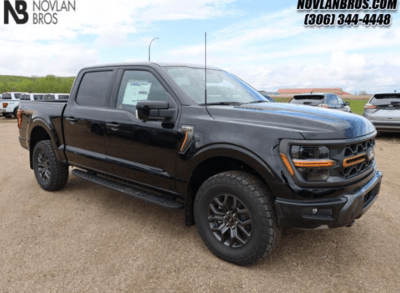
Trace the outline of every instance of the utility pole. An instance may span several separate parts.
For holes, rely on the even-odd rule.
[[[151,45],[154,40],[159,39],[158,37],[156,38],[155,38],[150,42],[149,47],[149,63],[150,61],[150,51]]]

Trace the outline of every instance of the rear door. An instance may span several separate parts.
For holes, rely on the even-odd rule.
[[[112,67],[107,67],[81,71],[76,79],[80,81],[74,88],[63,116],[64,133],[66,146],[65,149],[69,163],[96,171],[106,171],[107,169],[105,162],[105,114],[107,111],[111,92],[117,69]]]
[[[168,101],[170,108],[178,109],[178,100],[165,82],[155,70],[147,67],[132,67],[120,70],[118,81],[113,92],[113,100],[110,106],[110,110],[106,113],[106,149],[107,159],[112,165],[112,174],[135,182],[169,191],[175,191],[175,168],[179,136],[177,129],[177,124],[165,124],[160,121],[149,121],[145,122],[136,118],[136,105],[138,100]]]

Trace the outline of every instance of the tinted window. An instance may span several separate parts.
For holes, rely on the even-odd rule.
[[[307,94],[305,95],[295,95],[291,101],[289,102],[292,104],[302,104],[307,105],[316,106],[322,103],[323,101],[324,96],[322,95]]]
[[[55,99],[55,95],[44,95],[43,99],[46,100],[54,100]]]
[[[11,99],[11,94],[3,94],[2,97],[2,99]]]
[[[16,99],[20,99],[21,93],[15,93],[14,95]]]
[[[327,104],[332,105],[338,105],[338,100],[337,102],[336,96],[332,95],[328,95],[327,102]]]
[[[28,95],[22,95],[20,99],[23,100],[30,100],[30,96]]]
[[[322,95],[295,95],[294,98],[296,100],[319,100],[323,99],[324,96]]]
[[[374,95],[370,102],[371,104],[376,105],[387,105],[400,103],[400,94],[392,93],[394,94],[378,94]]]
[[[59,95],[58,98],[63,100],[67,100],[69,97],[69,95]]]
[[[132,111],[136,111],[136,105],[138,101],[148,100],[151,101],[168,101],[167,92],[154,75],[148,72],[142,71],[125,71],[119,92],[117,104],[117,108],[122,109],[128,109]]]
[[[34,95],[34,100],[42,100],[43,99],[43,95]]]
[[[110,85],[113,71],[104,71],[100,72],[89,72],[84,75],[80,85],[76,100],[78,104],[87,106],[91,106],[102,107],[106,106],[106,99],[107,91]]]

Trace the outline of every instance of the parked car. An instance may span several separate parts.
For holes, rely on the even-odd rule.
[[[66,93],[60,94],[50,93],[52,94],[48,94],[44,95],[44,100],[68,100],[69,96],[69,94],[64,94]]]
[[[43,100],[44,94],[42,93],[24,93],[22,94],[21,95],[20,101],[21,99],[21,101],[26,100],[36,101],[37,100]]]
[[[364,111],[363,116],[372,122],[376,128],[378,132],[400,132],[400,93],[380,93],[372,96],[368,102],[364,107]]]
[[[30,150],[29,162],[38,183],[44,190],[53,191],[63,189],[67,182],[71,165],[75,176],[167,208],[184,209],[186,226],[196,224],[201,237],[209,249],[220,258],[236,264],[249,265],[269,255],[277,245],[282,227],[307,229],[351,226],[376,202],[383,175],[378,171],[374,156],[376,130],[368,120],[361,116],[305,106],[270,102],[250,86],[232,74],[217,68],[207,69],[207,92],[204,83],[204,66],[181,64],[159,64],[146,62],[87,67],[78,72],[69,100],[45,100],[37,102],[23,102],[18,113],[19,140],[23,148]],[[212,87],[211,96],[204,97]]]
[[[17,111],[19,107],[19,102],[21,93],[17,92],[7,92],[2,94],[2,97],[0,101],[0,112],[4,117],[9,118],[16,117],[17,115]]]
[[[350,103],[344,101],[338,96],[334,94],[324,93],[311,93],[313,94],[308,94],[294,95],[293,99],[288,103],[295,104],[299,104],[304,105],[315,106],[337,110],[346,112],[351,113]]]

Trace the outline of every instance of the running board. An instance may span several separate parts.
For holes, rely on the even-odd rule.
[[[126,194],[143,200],[152,203],[159,205],[166,208],[175,209],[183,209],[184,207],[183,203],[176,202],[175,200],[157,195],[149,192],[133,188],[115,181],[111,180],[86,172],[79,170],[75,169],[71,171],[75,176],[106,187],[122,192]]]

